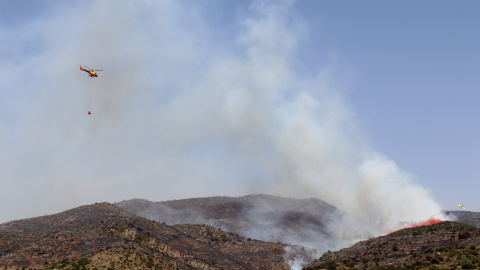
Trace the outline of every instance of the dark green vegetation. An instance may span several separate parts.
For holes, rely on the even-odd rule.
[[[437,269],[480,269],[480,258],[476,246],[473,245],[470,247],[459,246],[455,247],[441,247],[435,250],[428,250],[423,253],[413,253],[410,255],[414,258],[414,262],[400,265],[380,266],[379,263],[381,259],[376,257],[372,262],[368,259],[361,260],[357,257],[353,257],[348,259],[343,259],[341,262],[331,261],[309,269],[356,269],[354,268],[367,269],[428,269],[432,270]]]
[[[124,249],[118,249],[114,250],[106,250],[101,252],[90,258],[84,258],[77,260],[64,260],[44,268],[50,270],[58,269],[73,270],[85,270],[89,269],[93,270],[108,269],[106,270],[123,269],[176,269],[177,267],[173,264],[169,263],[164,259],[153,256],[147,253]]]

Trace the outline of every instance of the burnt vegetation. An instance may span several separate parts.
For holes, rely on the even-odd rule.
[[[309,247],[309,257],[306,261],[310,261],[318,256],[315,247],[321,246],[322,241],[332,241],[332,236],[327,225],[335,218],[342,214],[337,208],[319,199],[295,199],[263,194],[257,194],[238,197],[224,197],[226,196],[175,200],[171,201],[155,202],[139,199],[127,200],[115,204],[118,208],[135,215],[159,222],[164,222],[169,225],[184,224],[208,224],[226,231],[235,233],[251,239],[257,239],[270,242],[278,242]],[[226,238],[212,238],[219,241]]]

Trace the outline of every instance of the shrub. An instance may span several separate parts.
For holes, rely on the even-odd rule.
[[[475,263],[474,265],[471,261],[467,260],[463,260],[465,261],[462,261],[461,266],[462,269],[476,269]]]
[[[470,232],[466,231],[461,231],[463,232],[460,232],[458,237],[459,239],[463,239],[467,238],[471,236]]]

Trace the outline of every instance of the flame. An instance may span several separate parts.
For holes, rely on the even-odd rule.
[[[411,225],[405,228],[413,228],[421,226],[426,226],[441,223],[443,220],[436,218],[432,217],[427,220],[416,223]]]
[[[427,226],[437,224],[443,222],[443,220],[438,218],[432,217],[426,220],[416,223],[412,224],[399,229],[398,230],[390,231],[387,233],[391,233],[405,229],[414,228],[422,226]]]

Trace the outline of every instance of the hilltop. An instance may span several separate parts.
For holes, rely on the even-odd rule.
[[[226,232],[207,225],[181,225],[171,226],[142,218],[126,212],[108,203],[100,203],[76,208],[58,214],[9,222],[0,225],[0,267],[8,269],[154,269],[288,269],[287,260],[295,260],[294,255],[301,259],[304,249],[294,246],[289,247],[291,257],[284,257],[286,245],[278,243],[272,243],[245,238],[233,233]]]
[[[480,229],[476,227],[451,221],[446,221],[434,225],[405,229],[383,236],[360,242],[351,247],[334,252],[327,252],[318,259],[305,266],[305,270],[322,269],[442,269],[477,269],[480,265],[479,253],[480,243]]]
[[[327,228],[328,224],[332,218],[340,215],[340,211],[335,207],[319,199],[294,199],[262,194],[237,197],[219,197],[199,198],[159,202],[155,202],[139,199],[125,201],[114,204],[119,208],[133,214],[170,225],[183,224],[207,224],[217,228],[247,237],[259,239],[266,241],[289,243],[313,248],[332,237]]]
[[[480,213],[478,212],[464,211],[447,211],[447,212],[451,218],[455,221],[480,228]]]

